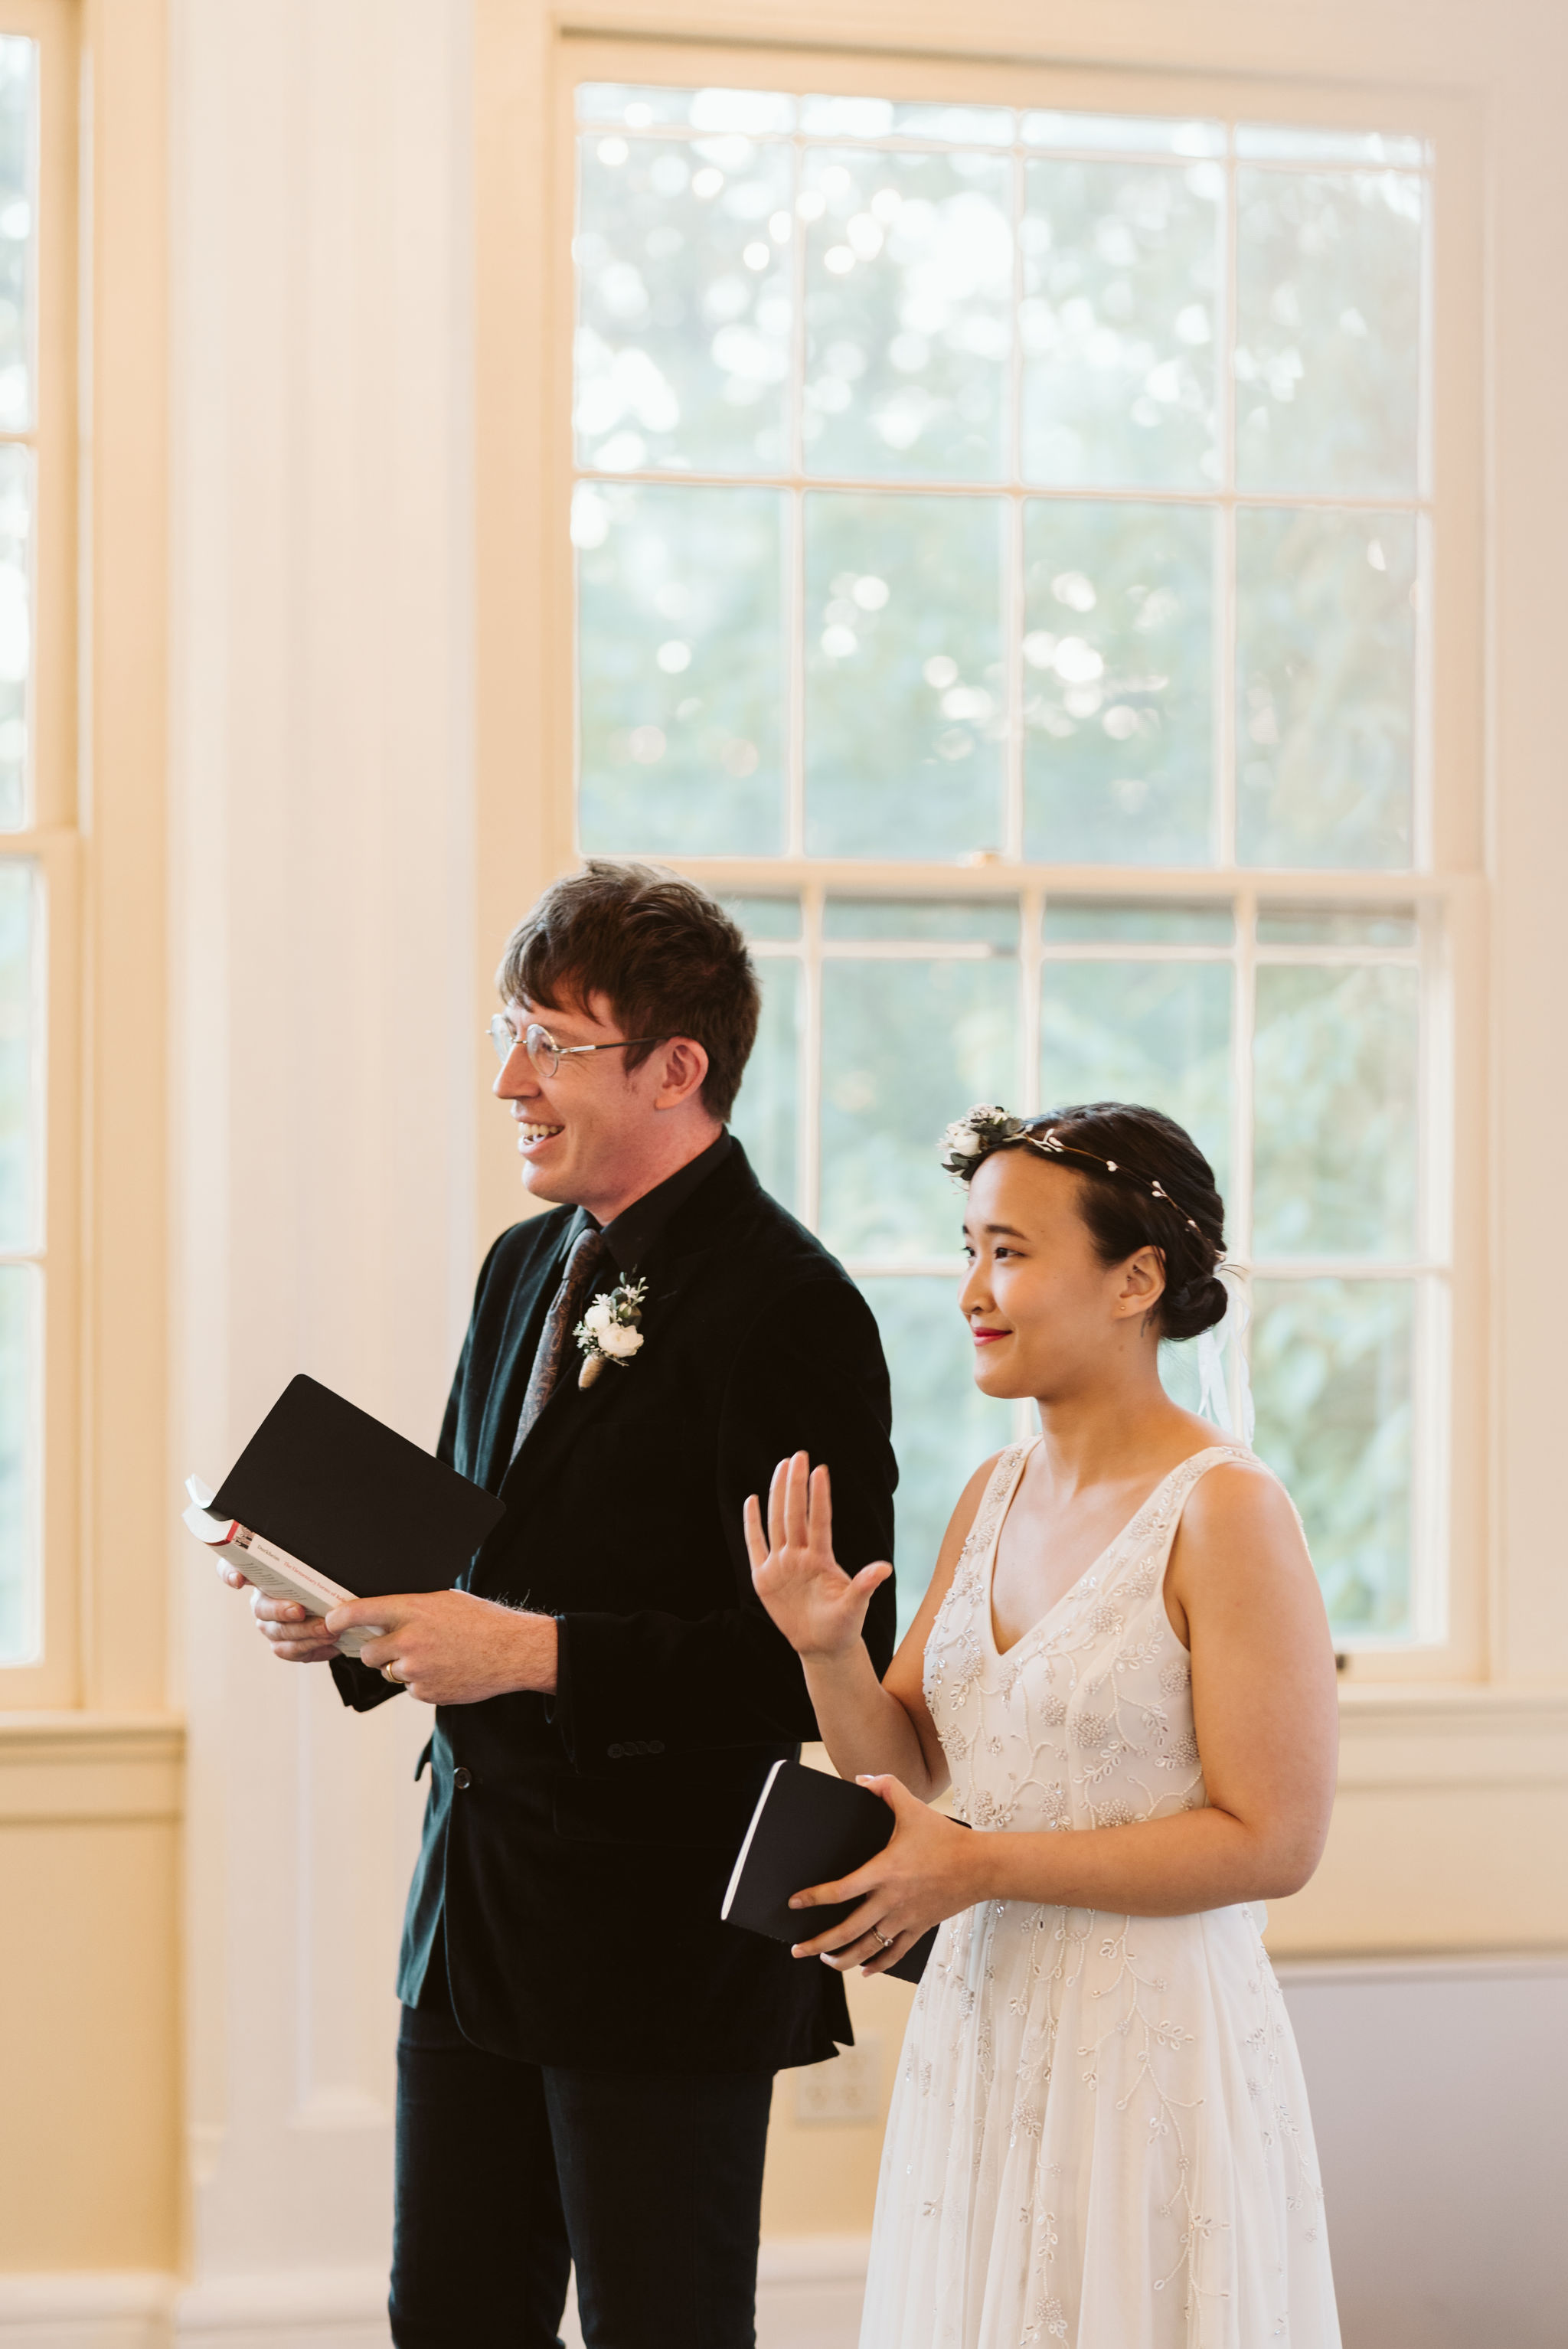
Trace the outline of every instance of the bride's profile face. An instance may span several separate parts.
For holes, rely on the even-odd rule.
[[[1129,1348],[1153,1343],[1145,1320],[1163,1285],[1160,1258],[1154,1249],[1143,1249],[1122,1264],[1104,1265],[1079,1210],[1080,1180],[1073,1172],[1027,1149],[998,1151],[983,1162],[970,1185],[964,1232],[970,1269],[959,1299],[975,1346],[975,1380],[985,1392],[1000,1399],[1050,1396],[1083,1383]]]

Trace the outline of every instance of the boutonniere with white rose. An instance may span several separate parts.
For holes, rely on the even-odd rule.
[[[575,1340],[584,1357],[577,1381],[581,1390],[593,1386],[606,1361],[625,1366],[645,1343],[639,1323],[647,1288],[645,1278],[622,1283],[612,1291],[596,1296],[575,1330]]]

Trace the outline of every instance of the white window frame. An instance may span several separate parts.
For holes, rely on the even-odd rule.
[[[1027,864],[1006,854],[980,867],[841,859],[674,857],[667,860],[725,895],[801,894],[809,923],[826,894],[1016,897],[1023,911],[1023,955],[1039,957],[1034,909],[1044,896],[1222,898],[1322,905],[1415,905],[1427,947],[1421,1077],[1429,1133],[1422,1262],[1447,1277],[1448,1345],[1438,1329],[1418,1350],[1418,1405],[1429,1431],[1418,1495],[1418,1625],[1411,1645],[1377,1651],[1365,1667],[1376,1679],[1459,1679],[1484,1671],[1487,1644],[1485,916],[1480,428],[1480,160],[1476,125],[1465,102],[1425,90],[1035,64],[992,65],[971,59],[639,39],[557,33],[548,107],[532,126],[549,139],[554,194],[547,258],[546,365],[542,375],[522,319],[483,299],[490,267],[539,233],[521,171],[490,176],[496,201],[480,212],[479,397],[481,477],[497,493],[481,501],[479,552],[480,921],[493,904],[497,936],[515,913],[520,871],[541,881],[574,864],[571,365],[576,84],[587,80],[774,88],[1364,128],[1423,137],[1436,160],[1430,257],[1433,409],[1426,439],[1425,509],[1441,555],[1422,615],[1431,723],[1418,747],[1418,839],[1414,870],[1352,874],[1211,867],[1202,871]],[[551,783],[524,805],[517,793],[518,761],[537,757]],[[527,505],[537,535],[522,556],[500,534]],[[503,1198],[500,1166],[481,1176],[480,1216]],[[1030,1009],[1023,1041],[1026,1081],[1037,1061]],[[1037,1003],[1037,972],[1025,971],[1025,1007]],[[1387,509],[1394,500],[1322,500]],[[1007,484],[964,485],[1003,495]],[[1227,692],[1217,722],[1231,723]]]
[[[117,1723],[165,1714],[168,1668],[167,1572],[177,1525],[179,1480],[168,1457],[167,1114],[168,323],[167,24],[162,0],[13,0],[0,6],[0,28],[32,35],[43,44],[39,335],[39,500],[36,579],[35,795],[29,831],[0,834],[0,856],[30,858],[47,894],[45,982],[46,1309],[36,1414],[43,1439],[43,1654],[36,1664],[0,1670],[0,1716],[25,1715],[42,1737],[72,1736],[84,1711]]]
[[[39,1646],[33,1661],[0,1669],[0,1707],[55,1706],[73,1701],[78,1690],[80,1408],[81,1021],[84,858],[77,812],[77,408],[79,24],[69,0],[4,0],[0,33],[31,37],[39,44],[38,216],[35,227],[36,400],[32,428],[0,433],[0,443],[29,447],[36,463],[33,610],[34,666],[29,692],[30,798],[25,829],[0,832],[0,861],[26,863],[34,874],[36,1082],[42,1115],[35,1141],[39,1222],[36,1247],[0,1255],[0,1262],[31,1265],[43,1290],[34,1341],[32,1430]]]

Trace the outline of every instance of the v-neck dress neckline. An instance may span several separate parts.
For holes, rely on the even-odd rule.
[[[1201,1459],[1207,1464],[1216,1456],[1246,1457],[1233,1445],[1209,1446],[1176,1464],[1146,1495],[1145,1499],[1053,1603],[1014,1641],[1004,1649],[995,1640],[993,1588],[1001,1537],[1030,1459],[1044,1439],[1037,1435],[1017,1448],[1010,1475],[999,1495],[1000,1504],[984,1567],[985,1600],[984,1619],[985,1639],[993,1659],[1000,1664],[1016,1657],[1087,1585],[1118,1547],[1135,1537],[1144,1516],[1157,1506],[1173,1479]]]

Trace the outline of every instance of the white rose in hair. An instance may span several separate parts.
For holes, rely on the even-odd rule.
[[[595,1334],[603,1351],[614,1358],[627,1359],[635,1354],[645,1343],[643,1333],[635,1329],[613,1321]]]
[[[947,1125],[942,1139],[942,1163],[946,1171],[960,1184],[967,1183],[989,1150],[1024,1132],[1021,1121],[995,1104],[975,1104],[963,1117]]]

